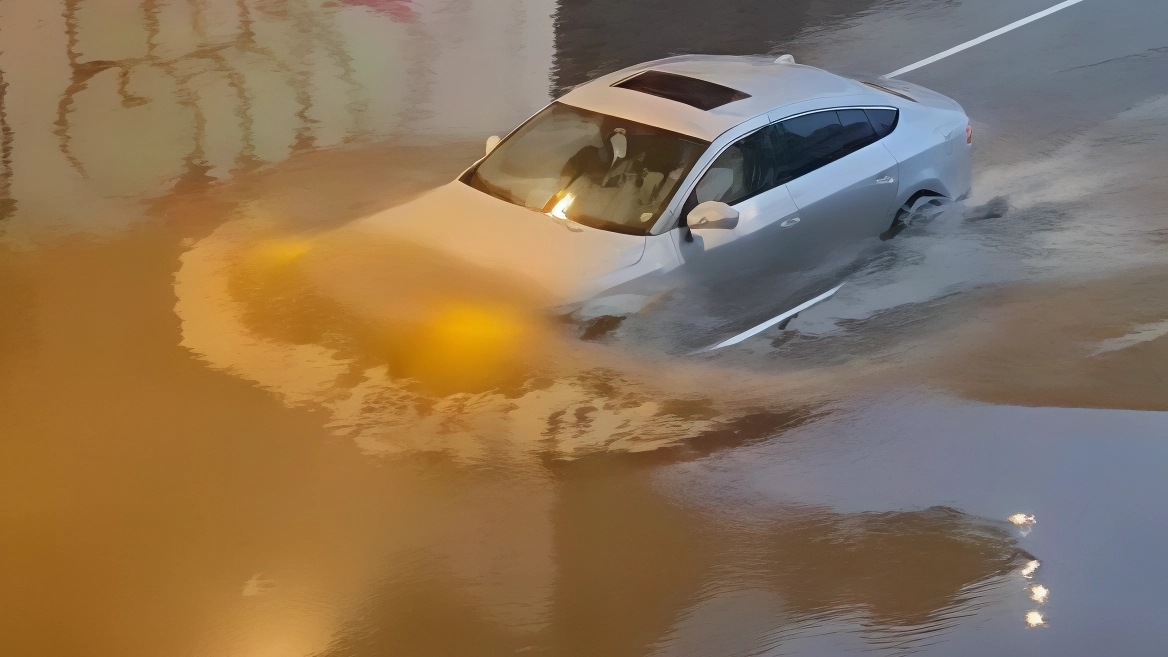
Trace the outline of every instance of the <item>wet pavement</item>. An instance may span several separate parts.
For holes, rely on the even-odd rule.
[[[1048,7],[1046,0],[960,2],[805,0],[762,9],[747,1],[679,8],[676,2],[318,0],[0,0],[0,655],[487,655],[1158,654],[1164,642],[1165,442],[1168,431],[1168,276],[1164,148],[1168,147],[1168,6],[1148,0],[1087,1],[903,77],[961,101],[975,123],[976,178],[970,199],[920,214],[895,238],[856,250],[846,286],[831,300],[736,347],[688,357],[669,347],[683,323],[646,313],[617,323],[570,326],[521,309],[529,290],[505,286],[486,271],[359,237],[351,224],[451,180],[480,154],[485,136],[508,130],[569,86],[638,61],[678,53],[793,54],[801,61],[847,74],[884,74]],[[694,325],[717,325],[692,304]]]

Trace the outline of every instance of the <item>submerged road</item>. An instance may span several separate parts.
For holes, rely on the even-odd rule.
[[[515,655],[1158,654],[1168,639],[1162,616],[1168,451],[1168,186],[1168,4],[1151,0],[1046,0],[730,2],[487,0],[450,4],[412,0],[159,2],[131,8],[100,0],[0,1],[0,654],[137,657],[163,654],[248,656]],[[842,74],[896,74],[961,101],[975,124],[976,168],[972,197],[926,214],[858,259],[844,288],[781,328],[773,324],[715,352],[673,357],[650,350],[652,325],[631,319],[595,341],[571,341],[455,304],[428,315],[427,298],[458,284],[486,286],[414,256],[345,238],[345,225],[446,182],[481,153],[483,137],[511,128],[565,88],[625,65],[680,52],[792,55]],[[493,337],[483,352],[457,350],[449,325],[476,324]],[[414,305],[427,332],[390,331],[381,309]]]

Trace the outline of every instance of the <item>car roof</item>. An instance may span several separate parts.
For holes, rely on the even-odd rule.
[[[858,82],[809,66],[778,62],[769,57],[686,55],[643,63],[609,74],[574,88],[558,102],[663,128],[709,141],[742,122],[792,104],[810,100],[849,96],[879,97],[883,104],[888,104],[886,97]],[[706,110],[685,103],[641,91],[613,86],[646,71],[656,71],[693,78],[737,90],[750,96]]]

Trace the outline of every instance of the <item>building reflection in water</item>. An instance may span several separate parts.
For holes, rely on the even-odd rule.
[[[48,227],[94,230],[125,225],[141,216],[140,201],[187,183],[208,183],[285,159],[294,152],[407,137],[439,142],[474,138],[512,126],[549,100],[554,0],[470,1],[451,12],[440,0],[267,0],[28,0],[0,5],[0,30],[5,44],[0,56],[0,146],[3,150],[0,212],[12,216],[5,228],[10,234]]]

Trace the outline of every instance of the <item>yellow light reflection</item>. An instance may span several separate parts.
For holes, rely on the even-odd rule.
[[[1036,560],[1030,560],[1024,567],[1021,572],[1022,576],[1026,578],[1030,578],[1040,565],[1040,562]]]
[[[566,194],[560,201],[559,200],[548,214],[553,217],[558,219],[567,220],[566,212],[573,202],[575,198],[573,194]]]
[[[310,246],[308,240],[286,239],[261,241],[250,250],[251,262],[262,267],[277,267],[293,263],[309,252]]]
[[[1035,585],[1031,587],[1031,593],[1030,595],[1031,599],[1039,603],[1043,603],[1048,599],[1049,591],[1044,585]]]
[[[1045,622],[1042,614],[1037,611],[1031,611],[1026,614],[1025,620],[1028,626],[1031,627],[1035,627],[1045,625]]]
[[[442,343],[444,347],[460,349],[468,348],[484,348],[492,350],[505,346],[511,346],[522,331],[520,321],[514,314],[503,308],[489,308],[470,305],[451,305],[440,310],[431,322],[432,338]]]
[[[506,369],[529,339],[533,338],[532,320],[517,310],[500,305],[480,305],[468,303],[450,303],[438,307],[425,326],[411,359],[413,363],[412,374],[430,383],[457,385],[472,385],[489,379]]]

